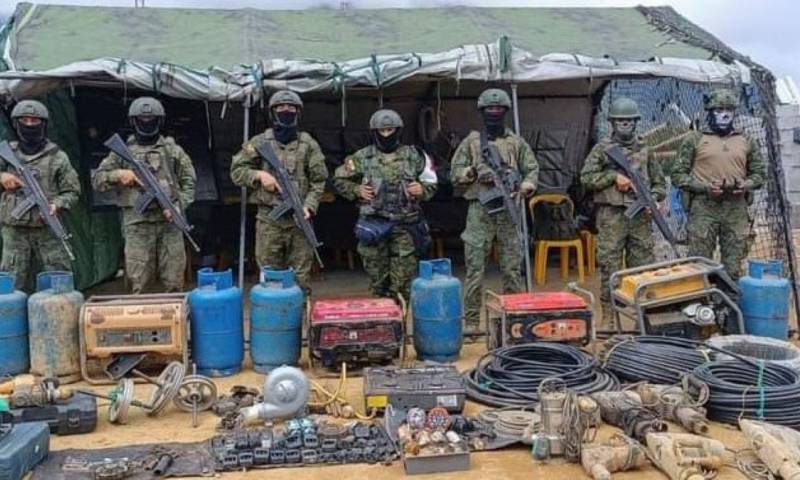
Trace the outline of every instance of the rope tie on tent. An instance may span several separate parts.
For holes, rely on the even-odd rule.
[[[380,89],[382,88],[382,77],[377,58],[376,54],[371,54],[370,68],[374,76],[377,88]],[[382,92],[381,94],[381,107],[382,105]]]
[[[116,71],[118,75],[122,76],[123,90],[123,105],[127,104],[128,96],[127,68],[128,64],[127,60],[123,58],[118,59]]]

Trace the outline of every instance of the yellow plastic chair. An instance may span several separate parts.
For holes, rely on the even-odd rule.
[[[534,252],[535,256],[534,275],[537,285],[545,285],[547,270],[547,259],[550,248],[560,248],[560,262],[562,279],[568,279],[569,273],[569,257],[570,249],[575,249],[577,258],[578,282],[584,282],[584,249],[581,237],[569,240],[541,240],[534,242]],[[530,199],[529,206],[531,217],[535,223],[534,213],[536,205],[540,203],[560,204],[567,202],[570,206],[570,214],[574,218],[574,203],[567,195],[558,193],[536,195]]]
[[[596,270],[597,235],[588,230],[581,230],[579,233],[583,246],[584,251],[586,255],[586,262],[587,270],[586,272],[588,276],[595,276]]]

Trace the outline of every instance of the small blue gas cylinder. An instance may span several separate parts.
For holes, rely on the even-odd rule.
[[[30,365],[29,356],[27,307],[27,295],[23,292],[14,290],[14,277],[11,273],[0,272],[0,377],[27,373]]]
[[[261,270],[261,281],[250,290],[250,347],[254,370],[260,373],[266,373],[282,365],[296,365],[300,359],[304,294],[296,282],[293,270],[275,270],[267,266]]]
[[[744,319],[745,329],[748,334],[776,338],[784,340],[788,337],[788,325],[790,290],[789,281],[782,276],[783,263],[779,260],[749,260],[749,275],[741,278],[738,283],[742,293],[739,303]]]
[[[411,298],[413,322],[413,334],[415,350],[419,359],[441,362],[449,362],[458,358],[462,345],[462,320],[463,316],[462,287],[460,281],[451,274],[451,263],[449,259],[437,259],[419,262],[419,277],[413,281],[411,288]]]
[[[233,278],[231,269],[217,272],[210,268],[203,268],[197,271],[197,287],[189,294],[189,303],[191,314],[192,355],[198,374],[214,377],[219,377],[232,375],[240,371],[244,353],[242,306],[242,291],[233,285]]]
[[[30,359],[30,373],[40,377],[54,377],[59,379],[61,383],[72,383],[81,379],[80,363],[79,316],[84,300],[83,295],[74,289],[73,273],[65,271],[51,271],[37,274],[37,291],[28,298],[28,316]]]

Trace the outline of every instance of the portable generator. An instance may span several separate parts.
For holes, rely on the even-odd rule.
[[[613,273],[610,279],[611,296],[617,330],[622,332],[622,319],[631,319],[641,335],[663,335],[697,339],[707,338],[716,332],[724,335],[744,333],[743,316],[737,304],[740,293],[739,288],[728,275],[721,264],[702,257],[691,257],[656,263]]]
[[[380,363],[387,363],[400,356],[403,349],[405,308],[389,298],[352,298],[350,299],[322,299],[314,301],[307,316],[309,323],[308,328],[310,361],[313,367],[319,363],[328,368],[336,367],[344,362],[351,366]]]
[[[589,303],[581,296],[572,292],[536,292],[500,295],[490,290],[486,291],[484,305],[486,315],[487,337],[487,349],[491,350],[508,345],[542,342],[559,342],[586,345],[594,338],[594,328],[592,308],[594,297],[590,292],[579,288],[572,282],[568,288],[589,298]]]
[[[147,364],[152,364],[153,368],[162,367],[172,361],[180,361],[186,367],[188,363],[188,313],[187,296],[183,293],[165,294],[91,296],[83,305],[80,315],[80,360],[83,379],[92,384],[105,384],[114,383],[112,376],[105,371],[117,357],[135,354],[146,354]]]

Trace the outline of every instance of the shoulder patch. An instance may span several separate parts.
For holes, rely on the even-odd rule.
[[[245,154],[249,157],[253,157],[257,155],[256,149],[252,143],[249,142],[244,145],[243,150]]]

